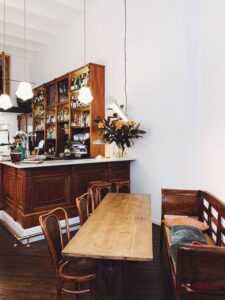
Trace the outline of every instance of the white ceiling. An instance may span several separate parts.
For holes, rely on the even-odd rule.
[[[61,32],[66,26],[70,26],[74,19],[83,13],[83,0],[26,0],[26,45],[27,55],[29,56],[38,51],[39,51]],[[24,55],[24,0],[5,0],[6,7],[5,12],[5,52],[14,55]],[[4,10],[4,0],[0,0],[0,53],[4,48],[3,42]]]

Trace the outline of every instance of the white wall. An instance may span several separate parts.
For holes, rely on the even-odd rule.
[[[195,27],[197,22],[196,1],[147,1],[143,0],[138,2],[134,1],[128,1],[128,27],[127,50],[128,86],[128,112],[130,117],[141,122],[142,126],[147,132],[143,139],[136,143],[131,152],[139,159],[133,164],[131,175],[133,192],[151,193],[153,201],[153,219],[160,220],[160,191],[161,187],[193,188],[197,187],[197,118],[197,89],[196,85],[197,71],[196,61],[197,51],[197,40],[195,32]],[[87,18],[89,22],[89,33],[88,37],[89,45],[88,57],[92,60],[97,58],[100,62],[105,56],[105,63],[107,67],[106,84],[106,95],[114,95],[123,102],[123,86],[124,82],[123,71],[123,28],[123,1],[114,1],[104,8],[104,15],[99,8],[104,6],[104,0],[98,0]],[[100,32],[97,38],[95,32]]]
[[[152,193],[153,219],[159,221],[161,205],[160,189],[164,187],[179,188],[196,188],[198,183],[197,146],[198,123],[197,118],[197,82],[198,74],[196,59],[197,59],[198,35],[195,31],[198,20],[198,0],[138,0],[128,0],[127,5],[127,76],[128,110],[129,118],[141,123],[143,129],[147,131],[142,140],[135,141],[134,146],[129,153],[138,158],[131,167],[132,192]],[[124,56],[123,52],[124,24],[124,13],[123,0],[107,1],[107,6],[104,0],[87,0],[87,62],[103,63],[106,67],[106,98],[111,95],[117,98],[121,104],[124,103]],[[70,29],[31,60],[30,68],[31,80],[35,81],[37,85],[52,79],[83,64],[83,39],[82,18],[78,18]]]
[[[200,133],[199,137],[200,147],[200,153],[199,157],[200,167],[202,171],[201,182],[201,186],[205,189],[216,195],[225,201],[225,191],[224,187],[225,175],[225,82],[224,84],[225,72],[225,21],[224,15],[225,9],[225,2],[222,0],[212,1],[214,0],[206,0],[201,4],[200,19],[200,36],[199,41],[200,45],[199,60],[199,105],[200,117],[199,121]]]
[[[17,115],[19,114],[14,113],[10,113],[0,112],[0,124],[5,124],[9,125],[10,141],[11,142],[15,141],[14,140],[13,138],[15,135],[17,130]],[[1,140],[0,142],[1,144]]]
[[[12,55],[11,58],[11,78],[13,81],[11,81],[11,98],[13,105],[13,106],[17,106],[17,104],[15,94],[19,84],[17,81],[23,81],[25,78],[24,58],[20,56]],[[14,81],[15,79],[16,81]]]
[[[131,150],[132,154],[137,157],[137,161],[133,164],[131,169],[132,191],[137,192],[152,193],[153,219],[159,220],[161,204],[160,190],[162,187],[193,188],[197,187],[197,118],[197,105],[196,100],[197,94],[196,81],[197,75],[195,62],[197,53],[197,41],[194,31],[197,22],[196,1],[184,1],[176,0],[168,1],[162,0],[156,1],[148,0],[135,1],[127,1],[127,22],[128,26],[127,41],[127,69],[128,113],[130,118],[141,122],[142,126],[147,132],[143,140],[135,141],[135,145]],[[123,0],[110,1],[106,7],[103,0],[97,0],[88,12],[88,51],[87,55],[90,61],[97,61],[106,64],[106,97],[112,95],[124,102],[123,43],[123,28],[124,21]],[[104,14],[100,8],[104,7]]]
[[[35,86],[38,86],[64,74],[77,68],[84,64],[83,51],[83,17],[81,16],[75,18],[73,23],[71,27],[66,27],[58,37],[53,39],[49,45],[45,47],[42,51],[38,52],[35,56],[30,59],[29,64],[29,73],[31,81],[35,82]]]

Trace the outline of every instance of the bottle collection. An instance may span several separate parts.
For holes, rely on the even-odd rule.
[[[87,106],[86,104],[82,103],[79,101],[77,96],[73,95],[71,97],[71,109],[77,109],[85,107],[87,107]]]
[[[89,84],[89,75],[88,73],[84,73],[74,78],[72,78],[70,88],[71,91],[77,90],[81,88],[81,87]]]
[[[39,103],[44,101],[44,96],[43,91],[39,91],[35,97],[34,96],[33,102],[35,103]]]
[[[55,121],[55,116],[52,114],[48,114],[50,113],[46,114],[46,124],[48,124],[55,123],[56,119]]]
[[[55,139],[56,137],[56,128],[51,126],[52,127],[47,128],[47,130],[46,135],[47,139]]]
[[[53,143],[49,143],[48,146],[47,154],[48,153],[50,155],[55,155],[56,153],[56,149],[54,144]]]
[[[41,85],[34,89],[33,108],[33,130],[37,132],[37,138],[31,140],[36,147],[41,139],[45,142],[43,150],[50,154],[48,150],[52,153],[56,152],[57,155],[63,152],[67,141],[72,139],[75,134],[93,133],[95,126],[92,127],[92,120],[98,111],[101,111],[101,105],[97,106],[99,101],[101,104],[102,98],[101,91],[98,90],[99,85],[103,85],[103,71],[97,66],[90,64],[76,70],[72,71]],[[96,99],[91,103],[86,104],[79,101],[80,89],[85,86],[89,86],[90,85],[93,90],[93,94]],[[88,152],[90,155],[90,142],[88,145]],[[95,85],[95,80],[99,83]],[[78,141],[76,142],[79,144],[82,142]],[[50,144],[54,144],[54,146],[50,146]]]
[[[81,114],[77,114],[76,112],[72,118],[71,122],[71,126],[76,127],[89,127],[90,125],[90,113],[89,111],[85,111]]]
[[[63,108],[62,110],[58,111],[58,113],[57,118],[58,122],[65,122],[69,121],[69,111]]]
[[[34,125],[34,131],[39,131],[44,130],[44,119],[40,119],[39,122],[35,122]]]

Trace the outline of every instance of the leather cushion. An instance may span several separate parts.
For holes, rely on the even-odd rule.
[[[166,219],[162,220],[163,223],[169,228],[170,228],[175,225],[187,225],[199,228],[199,229],[203,230],[203,231],[208,229],[209,227],[208,225],[196,219],[189,217],[178,217],[180,218]]]

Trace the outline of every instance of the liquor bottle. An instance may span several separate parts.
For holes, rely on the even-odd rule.
[[[71,88],[69,89],[74,90],[75,88],[75,81],[73,77],[71,83]]]
[[[79,89],[79,78],[77,76],[76,81],[76,90]]]

